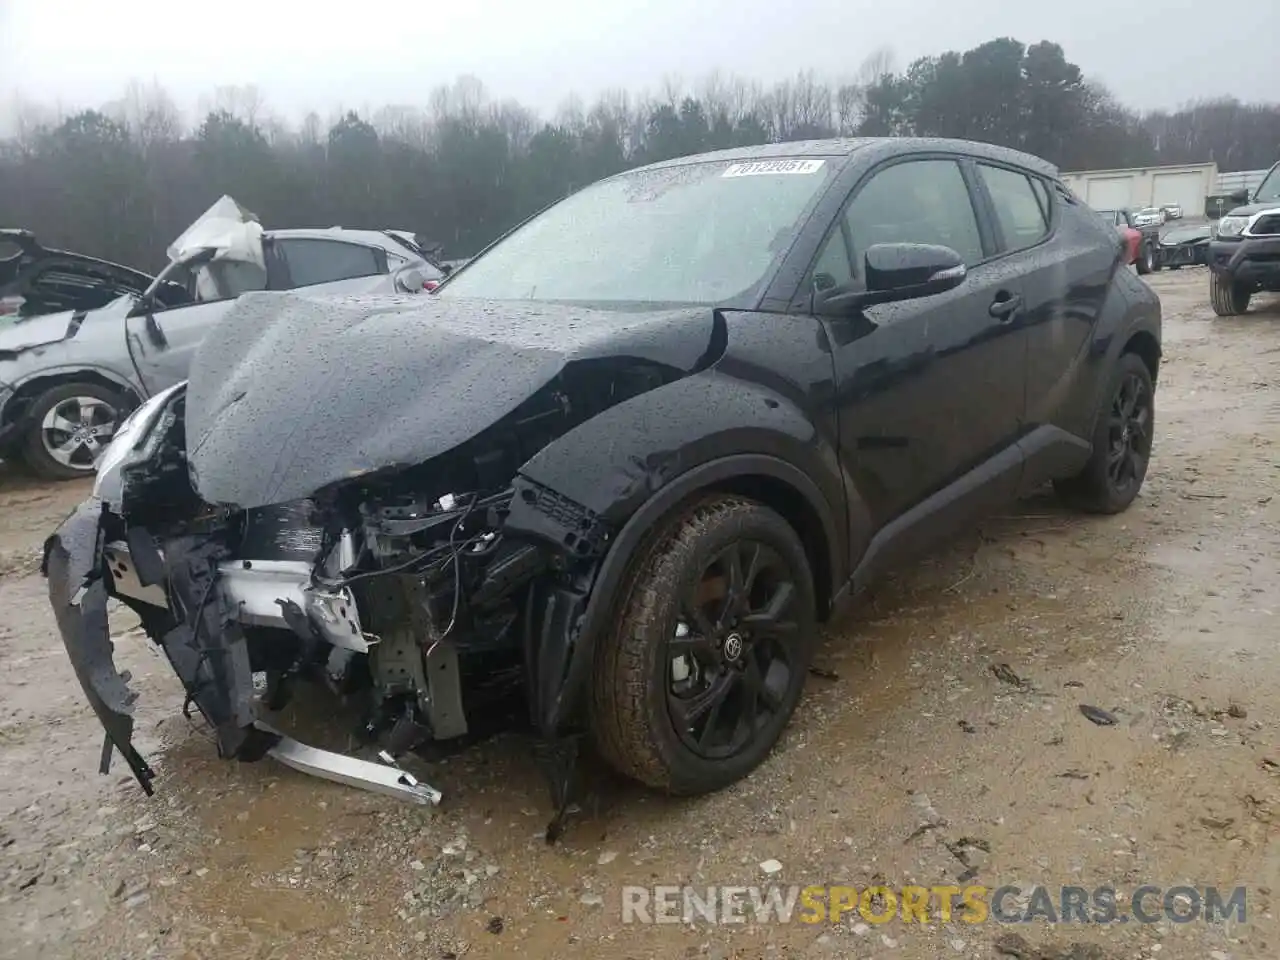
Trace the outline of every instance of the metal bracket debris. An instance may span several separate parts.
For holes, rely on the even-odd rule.
[[[303,744],[258,721],[256,727],[279,738],[268,754],[291,768],[320,778],[382,794],[421,805],[438,806],[442,799],[441,791],[419,781],[407,772],[399,768],[388,755],[382,757],[386,766]]]

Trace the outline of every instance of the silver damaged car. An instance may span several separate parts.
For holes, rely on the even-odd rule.
[[[24,459],[33,472],[50,480],[89,476],[124,416],[142,401],[186,379],[194,350],[244,292],[306,288],[312,293],[345,295],[415,293],[432,290],[445,277],[406,232],[331,228],[264,231],[255,216],[224,195],[168,248],[169,264],[143,293],[126,293],[97,309],[0,318],[0,460]]]

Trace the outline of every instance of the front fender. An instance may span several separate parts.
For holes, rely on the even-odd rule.
[[[845,481],[834,446],[809,417],[788,398],[768,388],[710,371],[676,381],[618,404],[572,430],[537,453],[520,469],[520,475],[571,499],[618,528],[648,500],[698,466],[744,453],[769,458],[791,468],[812,491],[814,509],[831,520],[831,539],[843,539]]]
[[[146,392],[137,378],[116,368],[92,363],[74,362],[50,366],[35,367],[16,378],[12,384],[17,389],[39,379],[55,379],[71,380],[86,374],[103,379],[138,397],[146,397]]]
[[[597,641],[611,621],[616,594],[634,552],[654,525],[678,504],[702,490],[751,476],[785,485],[802,499],[826,535],[829,596],[835,594],[847,579],[849,544],[844,496],[845,482],[834,449],[810,419],[787,399],[763,387],[707,371],[623,402],[567,433],[525,463],[516,484],[534,492],[528,503],[542,505],[541,488],[581,509],[585,529],[597,521],[610,532],[584,602],[552,604],[536,651],[535,720],[546,736],[555,736],[575,714]],[[539,509],[515,499],[507,529],[547,527],[530,514]]]

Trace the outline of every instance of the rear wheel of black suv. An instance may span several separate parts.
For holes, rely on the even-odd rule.
[[[1074,507],[1090,513],[1115,514],[1127,509],[1139,492],[1147,472],[1154,436],[1154,388],[1150,372],[1141,357],[1127,352],[1119,358],[1095,424],[1091,456],[1085,468],[1076,476],[1055,482],[1056,489],[1065,502]]]
[[[1228,277],[1211,271],[1209,279],[1211,305],[1216,315],[1225,317],[1242,315],[1247,312],[1251,298],[1251,292],[1248,287],[1234,282]]]
[[[675,794],[690,795],[718,790],[743,777],[760,764],[778,740],[800,698],[812,656],[816,633],[815,588],[804,548],[791,526],[771,508],[737,496],[718,496],[696,502],[670,518],[636,557],[620,595],[619,619],[597,652],[591,696],[591,727],[599,754],[620,772],[647,785]]]
[[[1136,265],[1137,272],[1141,275],[1147,275],[1155,269],[1155,257],[1153,248],[1150,243],[1144,243],[1139,252]]]

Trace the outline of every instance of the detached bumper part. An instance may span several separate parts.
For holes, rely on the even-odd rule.
[[[99,532],[102,504],[94,499],[83,503],[45,543],[43,566],[55,619],[73,668],[91,706],[106,732],[99,773],[108,774],[112,747],[119,751],[146,794],[152,795],[154,772],[132,745],[134,693],[128,687],[129,677],[115,668],[107,615],[107,591],[101,576]]]
[[[255,725],[260,729],[279,738],[267,753],[280,762],[298,771],[335,782],[361,788],[418,804],[436,806],[442,801],[441,791],[419,781],[395,765],[389,754],[382,754],[383,765],[308,746],[281,734],[260,722]]]
[[[218,563],[218,589],[226,604],[236,610],[236,619],[243,624],[290,630],[292,625],[283,613],[284,605],[291,603],[304,612],[319,636],[331,645],[359,653],[368,653],[370,644],[361,627],[354,598],[348,589],[329,591],[310,584],[310,565],[296,561],[253,561],[235,560]],[[115,541],[105,545],[104,552],[115,593],[158,607],[167,607],[164,589],[156,584],[144,584],[138,573],[129,543]]]
[[[250,622],[275,621],[263,591],[275,583],[297,585],[291,570],[262,570],[265,576],[232,586],[233,604],[215,585],[223,566],[198,545],[185,543],[166,560],[169,580],[192,619],[169,630],[160,642],[189,697],[217,730],[220,755],[249,762],[268,755],[301,772],[421,805],[439,805],[442,794],[400,769],[386,753],[381,764],[311,747],[286,736],[257,719],[251,674],[237,622],[224,616],[224,611],[248,608]],[[128,688],[129,675],[116,670],[107,616],[107,576],[120,594],[157,606],[168,606],[160,587],[141,584],[124,543],[103,544],[100,526],[104,507],[96,498],[81,505],[46,542],[43,568],[60,634],[85,694],[106,732],[100,772],[107,774],[112,751],[118,749],[147,795],[152,795],[154,772],[132,745],[134,692]],[[351,622],[355,604],[324,625],[347,640],[348,649],[365,644],[357,625]],[[338,604],[336,596],[309,597],[308,612]]]

